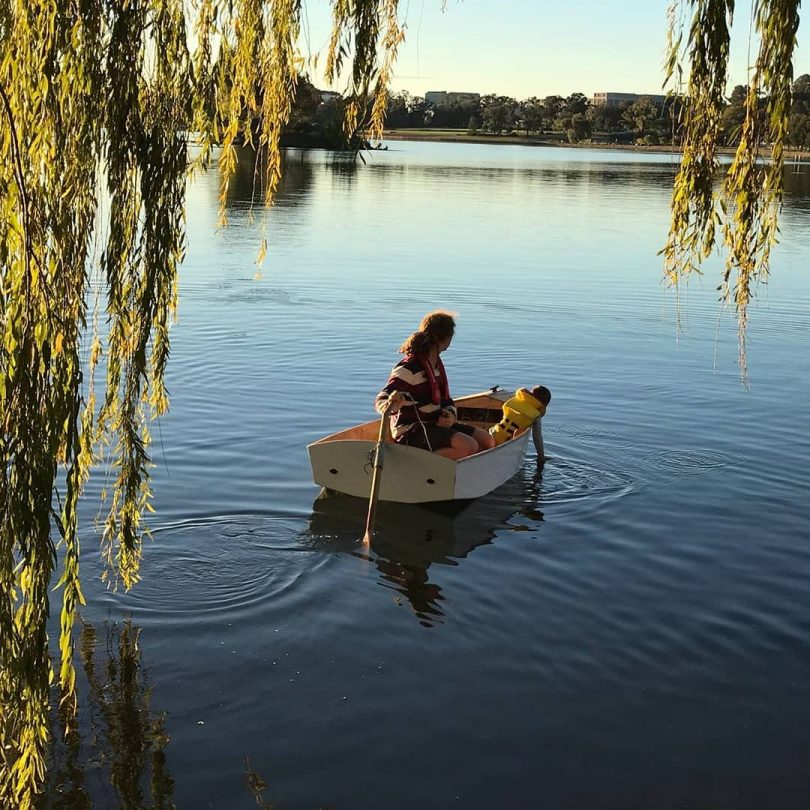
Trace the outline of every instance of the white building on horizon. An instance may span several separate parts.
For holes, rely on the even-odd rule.
[[[632,103],[642,98],[648,98],[655,103],[659,104],[663,104],[668,96],[657,94],[644,94],[613,92],[595,92],[592,98],[591,102],[593,106],[617,106],[623,102],[628,102]]]
[[[425,103],[437,106],[449,106],[454,104],[458,104],[472,102],[476,102],[480,100],[480,94],[471,92],[443,91],[429,91],[425,93]]]

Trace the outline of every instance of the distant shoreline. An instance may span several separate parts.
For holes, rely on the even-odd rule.
[[[566,141],[543,138],[509,135],[502,136],[470,134],[463,131],[441,130],[436,131],[399,129],[384,131],[384,141],[415,141],[504,145],[515,145],[537,147],[595,149],[649,153],[658,153],[681,154],[680,146],[668,144],[651,145],[598,142],[590,142],[570,143]],[[794,150],[785,148],[785,161],[810,157],[810,151]],[[734,155],[735,148],[723,146],[718,148],[718,154]]]

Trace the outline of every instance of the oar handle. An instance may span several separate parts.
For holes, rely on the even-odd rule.
[[[383,464],[385,432],[388,428],[388,419],[392,404],[389,399],[382,408],[377,441],[374,448],[373,467],[371,487],[365,531],[363,541],[367,545],[371,543],[376,515],[376,508],[378,500]]]

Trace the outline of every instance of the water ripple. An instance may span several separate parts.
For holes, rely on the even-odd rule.
[[[300,521],[288,517],[249,515],[227,515],[195,518],[158,527],[153,532],[155,543],[146,548],[142,568],[143,578],[138,587],[127,593],[109,594],[122,608],[176,620],[183,617],[188,619],[226,610],[238,612],[255,611],[261,602],[286,598],[296,591],[306,577],[318,569],[326,559],[290,542],[300,527]]]
[[[543,505],[562,505],[575,503],[593,508],[620,499],[637,490],[639,484],[630,474],[597,467],[585,461],[562,458],[551,458],[546,461],[543,471],[543,484],[539,502]]]
[[[668,449],[655,451],[648,454],[640,460],[641,465],[650,472],[664,472],[676,475],[697,475],[722,469],[726,467],[740,463],[741,459],[730,454],[705,449],[689,450]]]
[[[555,432],[570,437],[578,444],[591,447],[602,447],[609,444],[612,448],[617,449],[627,448],[635,446],[633,441],[627,436],[593,425],[582,424],[576,425],[565,424],[555,427]]]

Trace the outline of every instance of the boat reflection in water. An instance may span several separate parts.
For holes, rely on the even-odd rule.
[[[476,500],[426,504],[379,503],[374,538],[369,550],[360,543],[368,505],[364,499],[323,491],[313,504],[313,510],[303,542],[311,547],[366,556],[378,569],[383,586],[392,589],[407,600],[421,624],[430,627],[445,620],[444,597],[439,585],[430,581],[429,570],[432,565],[457,565],[476,548],[492,542],[498,531],[510,530],[515,531],[525,530],[527,520],[534,525],[544,518],[536,508],[540,495],[543,470],[535,470],[532,458],[516,476],[493,492]]]
[[[104,623],[101,635],[93,624],[83,622],[77,646],[82,667],[78,673],[79,701],[78,726],[66,723],[66,714],[55,705],[52,712],[51,746],[45,793],[38,799],[37,807],[80,809],[104,806],[120,806],[135,810],[173,807],[174,782],[167,770],[165,748],[169,740],[165,727],[165,714],[151,707],[151,690],[144,671],[139,641],[140,629],[128,621],[120,623]]]

